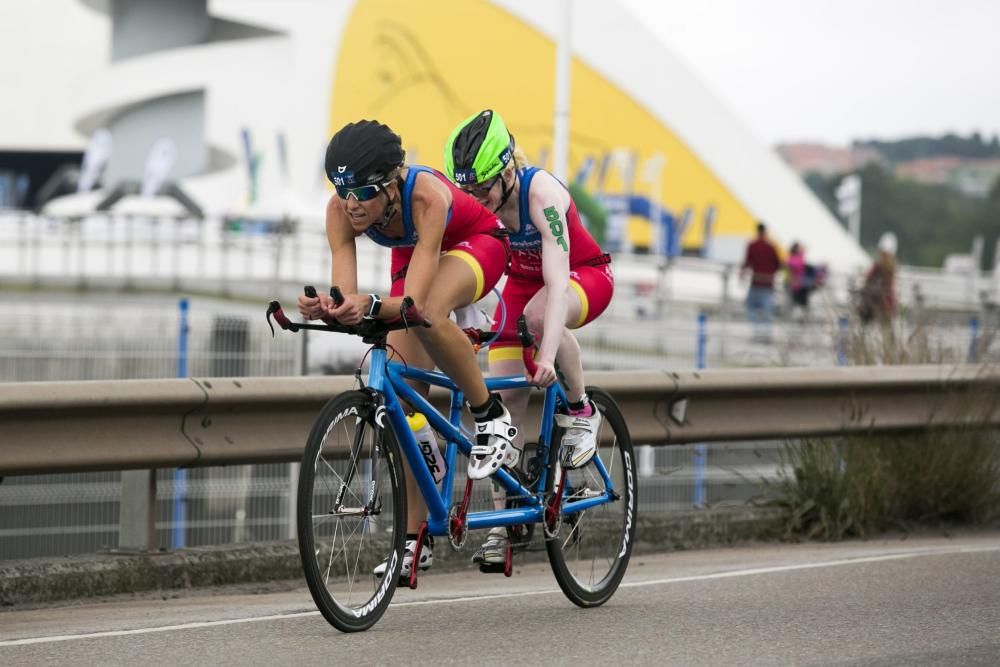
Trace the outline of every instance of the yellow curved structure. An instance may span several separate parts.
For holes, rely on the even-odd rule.
[[[351,121],[369,117],[388,124],[403,137],[409,161],[442,169],[444,141],[456,123],[478,110],[489,107],[501,113],[518,143],[531,159],[543,166],[551,148],[554,96],[555,44],[543,34],[486,0],[407,2],[358,0],[345,26],[334,68],[329,129],[331,133]],[[682,210],[690,209],[692,223],[682,232],[681,245],[694,248],[702,245],[702,218],[710,206],[715,210],[713,233],[749,237],[756,221],[751,213],[672,131],[625,93],[578,59],[573,58],[569,168],[572,177],[590,160],[594,165],[583,183],[590,191],[608,195],[640,195],[679,218]],[[633,246],[648,247],[652,241],[649,220],[633,216],[629,222],[629,236]],[[658,155],[667,157],[661,170],[649,168]]]

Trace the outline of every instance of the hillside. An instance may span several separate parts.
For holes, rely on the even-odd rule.
[[[883,140],[875,139],[852,141],[852,146],[856,148],[868,148],[876,150],[889,162],[895,164],[914,160],[938,157],[955,157],[973,159],[981,159],[1000,158],[1000,138],[996,135],[989,139],[984,138],[980,133],[976,132],[965,138],[955,134],[949,134],[939,137],[913,137],[896,140]]]

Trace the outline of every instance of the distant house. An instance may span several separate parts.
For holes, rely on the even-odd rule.
[[[868,147],[836,147],[813,143],[786,143],[777,145],[776,150],[786,163],[801,175],[816,173],[828,176],[855,171],[872,162],[884,163],[884,158],[876,149]]]
[[[898,164],[895,169],[897,177],[927,184],[946,185],[969,196],[978,197],[985,197],[1000,176],[1000,159],[977,159],[952,156],[938,156],[913,160]]]
[[[928,184],[947,185],[951,183],[952,172],[962,164],[964,158],[953,156],[934,156],[936,157],[921,158],[900,163],[895,166],[895,174],[898,178],[911,180],[919,183]]]
[[[995,158],[979,160],[967,160],[957,167],[952,174],[951,186],[969,196],[985,198],[1000,178],[1000,159]]]

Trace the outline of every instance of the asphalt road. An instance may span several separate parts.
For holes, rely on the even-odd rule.
[[[563,597],[545,563],[521,566],[512,579],[469,572],[423,576],[418,591],[401,590],[380,623],[367,633],[341,635],[316,613],[307,590],[253,594],[224,591],[173,598],[117,599],[68,606],[0,611],[0,665],[153,665],[584,664],[705,664],[1000,665],[1000,533],[941,538],[913,538],[839,544],[761,546],[635,556],[623,586],[607,605],[581,611]]]

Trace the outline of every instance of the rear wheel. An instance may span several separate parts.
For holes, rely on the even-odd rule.
[[[297,511],[299,549],[306,580],[317,607],[331,624],[345,632],[366,630],[377,622],[388,606],[398,582],[405,540],[406,502],[401,461],[390,423],[383,429],[375,429],[376,402],[370,394],[360,390],[338,395],[324,406],[310,433],[300,470]],[[387,562],[386,576],[376,577],[372,570],[383,561]],[[381,451],[376,459],[374,451],[379,431],[382,435]],[[372,479],[378,480],[374,500],[371,495]]]
[[[561,512],[554,536],[546,538],[546,547],[555,578],[568,598],[581,607],[600,606],[613,595],[625,573],[635,539],[637,496],[637,482],[632,444],[626,423],[616,402],[603,390],[591,387],[587,392],[603,417],[598,437],[598,452],[593,460],[581,468],[566,471],[567,477],[562,504],[604,493],[607,487],[596,463],[598,456],[605,467],[617,499],[574,513]],[[557,427],[553,432],[553,443],[550,449],[550,470],[557,470],[561,432]],[[560,483],[555,474],[548,476],[546,492],[550,498]]]

